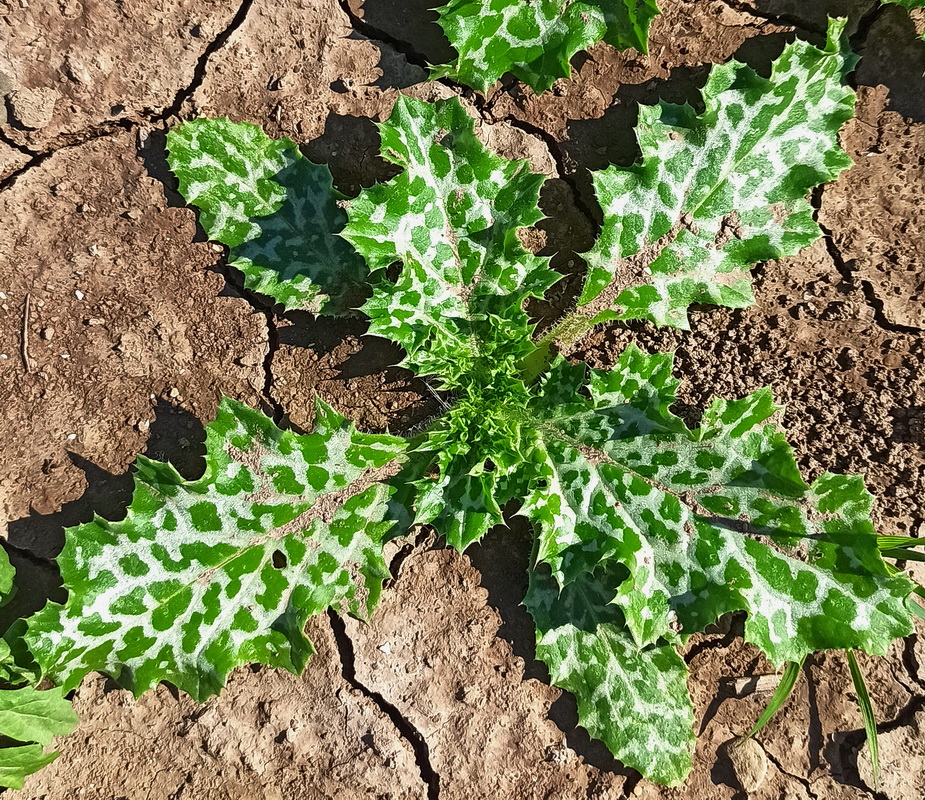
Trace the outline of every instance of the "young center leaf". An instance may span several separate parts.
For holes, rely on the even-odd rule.
[[[365,616],[375,606],[388,571],[381,551],[382,539],[392,526],[387,511],[391,488],[383,482],[399,470],[405,443],[394,436],[363,434],[320,402],[315,430],[305,436],[279,430],[266,416],[225,398],[215,421],[207,426],[205,475],[197,481],[185,481],[170,465],[138,457],[134,499],[123,522],[99,520],[69,529],[59,563],[69,596],[65,605],[51,603],[29,620],[26,639],[44,674],[70,690],[90,671],[106,672],[137,695],[161,681],[170,681],[199,701],[219,691],[233,667],[252,661],[300,673],[313,649],[303,631],[307,618],[330,607]]]
[[[438,10],[440,24],[458,56],[454,63],[433,68],[431,77],[450,77],[483,93],[505,73],[510,72],[539,92],[546,91],[557,78],[570,77],[570,59],[578,52],[603,39],[619,49],[635,48],[646,53],[650,21],[659,12],[653,0],[467,0],[452,0]]]
[[[229,264],[244,273],[245,287],[268,296],[289,308],[334,315],[345,313],[361,301],[366,272],[362,260],[339,235],[347,218],[337,205],[338,195],[332,188],[332,177],[327,167],[307,161],[290,139],[271,140],[258,126],[219,118],[188,121],[167,133],[168,161],[179,182],[179,189],[186,201],[200,209],[199,220],[210,239],[229,245]]]
[[[642,161],[628,168],[614,166],[593,175],[594,187],[603,212],[602,232],[595,246],[586,254],[588,274],[577,312],[558,332],[573,340],[594,323],[610,319],[647,319],[659,325],[688,328],[687,307],[696,302],[738,308],[754,303],[748,269],[757,262],[795,254],[820,236],[807,195],[813,187],[834,179],[853,162],[837,143],[840,128],[853,114],[855,94],[844,82],[857,60],[848,47],[844,20],[832,20],[825,47],[819,49],[799,39],[788,45],[772,66],[768,79],[736,61],[713,67],[702,93],[704,110],[699,114],[689,105],[640,106],[637,136],[642,153]]]
[[[400,96],[389,119],[379,125],[382,155],[405,170],[389,182],[371,187],[346,204],[349,221],[343,233],[374,271],[400,261],[402,269],[396,281],[381,280],[363,309],[370,319],[370,332],[396,341],[408,353],[404,364],[423,375],[436,374],[451,389],[472,381],[474,375],[510,368],[531,349],[529,321],[521,306],[526,297],[541,295],[559,276],[550,270],[546,259],[527,253],[517,235],[518,229],[532,225],[543,217],[537,205],[543,177],[529,173],[527,161],[507,161],[488,151],[474,135],[473,122],[456,98],[431,104]]]
[[[687,687],[687,666],[673,646],[662,644],[640,649],[627,632],[620,609],[612,603],[615,587],[610,569],[603,568],[594,574],[588,573],[562,589],[549,574],[540,569],[532,571],[524,604],[533,618],[537,631],[537,657],[548,665],[552,682],[576,695],[579,724],[604,743],[619,761],[642,772],[650,779],[670,786],[682,782],[690,770],[694,738],[693,729],[694,713]]]
[[[902,576],[891,576],[879,553],[870,514],[872,500],[859,477],[825,474],[808,486],[801,477],[791,448],[769,418],[777,409],[766,389],[735,401],[714,401],[693,431],[668,411],[676,384],[670,377],[670,355],[647,356],[630,346],[610,373],[592,370],[586,384],[582,370],[558,359],[547,379],[550,397],[542,390],[531,411],[543,423],[539,430],[547,455],[543,483],[537,485],[521,511],[539,527],[539,559],[548,562],[562,587],[605,563],[618,562],[628,573],[612,599],[624,612],[629,633],[640,647],[702,630],[725,612],[747,610],[745,638],[762,649],[773,663],[798,662],[815,650],[856,647],[882,656],[893,640],[912,631],[905,600],[913,586]],[[563,393],[575,398],[563,405]]]

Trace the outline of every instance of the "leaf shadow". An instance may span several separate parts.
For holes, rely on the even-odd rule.
[[[333,175],[335,187],[346,196],[354,197],[365,187],[388,180],[401,172],[400,168],[379,156],[380,137],[374,121],[370,118],[339,114],[331,112],[326,119],[324,129],[321,135],[301,146],[302,151],[310,161],[327,165]]]
[[[136,143],[137,153],[148,176],[161,184],[165,201],[170,208],[190,209],[179,191],[179,182],[170,169],[167,161],[166,130],[143,128],[138,130]],[[193,242],[204,242],[208,239],[198,221],[197,215],[196,233]]]
[[[546,666],[535,658],[535,628],[532,618],[522,602],[527,590],[527,584],[533,538],[529,523],[521,516],[508,516],[506,526],[498,526],[466,550],[466,556],[481,575],[481,585],[488,593],[488,602],[496,611],[503,622],[495,635],[508,642],[514,654],[524,660],[523,680],[536,680],[549,685],[551,681]],[[578,723],[577,703],[571,693],[564,691],[549,707],[548,717],[562,732],[566,745],[591,765],[603,771],[626,776],[639,774],[617,761],[602,742],[591,737]]]
[[[415,61],[436,64],[447,63],[455,57],[455,53],[437,21],[438,17],[435,9],[445,4],[445,0],[346,0],[361,32],[375,41],[382,41],[408,55]]]
[[[18,616],[26,616],[40,609],[49,599],[61,601],[63,597],[59,570],[54,562],[64,545],[66,528],[89,522],[97,515],[113,521],[123,519],[132,498],[134,484],[131,469],[121,474],[113,474],[75,453],[67,453],[71,462],[85,473],[86,489],[80,497],[66,503],[57,511],[50,514],[38,514],[32,511],[26,516],[8,523],[6,542],[11,561],[17,569],[15,583],[17,590],[14,599],[0,610],[0,631]],[[155,419],[152,423],[144,454],[151,458],[170,461],[186,479],[196,479],[203,471],[205,431],[198,419],[186,409],[160,400],[155,408]]]

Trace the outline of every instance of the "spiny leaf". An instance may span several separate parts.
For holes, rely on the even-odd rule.
[[[417,457],[430,456],[436,473],[423,474],[415,483],[417,493],[415,523],[433,524],[450,545],[461,551],[479,539],[492,527],[503,522],[502,507],[509,502],[523,497],[527,489],[526,479],[531,473],[529,465],[538,440],[535,431],[515,416],[504,412],[507,407],[527,404],[529,397],[526,387],[519,380],[494,376],[491,383],[481,391],[472,386],[441,419],[436,422],[417,451]]]
[[[225,398],[214,422],[207,426],[206,474],[197,481],[186,481],[169,465],[138,457],[134,497],[124,522],[95,521],[69,529],[59,563],[69,596],[66,605],[50,604],[29,620],[27,640],[45,675],[71,689],[91,670],[106,672],[138,695],[160,681],[170,681],[199,700],[219,691],[233,667],[252,661],[300,673],[313,649],[302,631],[308,617],[332,607],[364,615],[375,606],[388,571],[381,552],[382,539],[393,524],[385,519],[391,487],[379,482],[397,472],[405,442],[392,436],[362,434],[320,402],[316,430],[307,436],[281,431],[264,415]]]
[[[602,39],[621,49],[632,47],[647,53],[648,30],[651,21],[658,12],[654,0],[529,0],[451,0],[448,4],[438,9],[439,22],[458,55],[456,62],[432,69],[432,77],[450,77],[484,92],[506,72],[511,72],[538,92],[547,90],[556,79],[570,77],[570,59],[579,51],[589,47]]]
[[[525,603],[537,627],[537,657],[548,665],[553,683],[575,694],[580,724],[593,736],[602,740],[619,760],[655,781],[671,785],[680,783],[691,769],[693,710],[686,683],[687,666],[672,646],[663,645],[639,649],[627,632],[619,609],[610,602],[616,588],[608,573],[587,574],[561,590],[550,575],[533,570]]]
[[[400,96],[389,120],[380,125],[383,156],[405,170],[387,183],[371,187],[347,204],[349,221],[343,233],[375,270],[400,261],[403,267],[396,283],[382,281],[363,309],[370,317],[370,332],[396,341],[407,351],[406,365],[422,374],[436,374],[449,386],[457,386],[462,375],[471,381],[473,373],[506,369],[516,375],[513,365],[531,349],[529,322],[520,305],[526,297],[540,294],[559,277],[548,268],[547,261],[527,253],[516,232],[542,218],[537,202],[543,177],[531,174],[526,161],[509,162],[489,152],[474,135],[473,123],[456,98],[431,104]]]
[[[880,556],[870,516],[871,500],[860,478],[825,474],[810,485],[803,483],[790,446],[768,418],[777,410],[765,389],[737,401],[713,401],[697,429],[690,430],[667,410],[675,396],[668,355],[646,356],[630,346],[611,373],[592,371],[582,400],[583,374],[559,359],[530,412],[543,423],[539,430],[548,457],[542,471],[547,485],[538,484],[521,511],[540,527],[539,558],[549,562],[563,587],[602,563],[617,562],[629,571],[613,600],[625,611],[628,630],[640,646],[674,634],[699,632],[721,615],[736,610],[749,611],[744,634],[776,663],[801,660],[810,651],[850,646],[885,655],[891,641],[912,631],[905,599],[913,587],[903,576],[891,576]],[[578,398],[560,406],[563,396]]]
[[[220,118],[189,121],[167,133],[168,163],[178,179],[180,192],[189,203],[201,209],[200,221],[210,239],[229,245],[229,264],[244,273],[245,287],[273,298],[288,308],[335,314],[345,313],[363,298],[360,289],[367,273],[361,259],[338,234],[347,219],[337,204],[329,169],[306,160],[291,139],[270,139],[258,126]]]
[[[705,109],[699,115],[689,105],[640,106],[637,133],[643,161],[629,168],[613,167],[594,174],[594,186],[604,214],[601,237],[586,257],[589,269],[578,312],[588,325],[608,319],[648,319],[660,325],[688,328],[687,309],[692,303],[708,303],[738,308],[754,303],[748,270],[756,262],[795,254],[821,235],[806,195],[812,188],[832,179],[852,164],[837,142],[839,129],[853,114],[855,94],[843,80],[856,62],[844,34],[845,20],[831,21],[827,43],[822,50],[798,40],[787,46],[766,79],[735,60],[713,68],[702,93]]]
[[[660,13],[655,0],[587,0],[588,4],[599,8],[603,13],[607,28],[603,40],[621,51],[632,47],[642,53],[648,53],[648,35],[651,22]]]

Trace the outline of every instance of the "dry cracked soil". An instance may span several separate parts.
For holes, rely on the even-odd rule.
[[[190,478],[200,469],[204,428],[225,393],[300,429],[311,425],[314,397],[321,397],[367,430],[406,429],[434,413],[433,399],[396,364],[400,354],[352,321],[322,323],[304,314],[284,314],[246,291],[180,199],[165,164],[164,131],[179,120],[205,114],[261,123],[272,136],[291,136],[311,159],[331,165],[337,186],[348,195],[393,173],[377,155],[376,129],[400,92],[429,98],[461,93],[485,140],[507,157],[524,157],[550,178],[542,199],[548,218],[531,237],[567,276],[553,305],[573,290],[580,259],[599,223],[587,171],[637,157],[632,131],[638,102],[695,100],[710,65],[735,57],[761,70],[795,36],[818,40],[828,14],[848,15],[859,54],[857,115],[842,135],[856,166],[813,196],[825,238],[798,257],[755,268],[757,304],[748,310],[695,310],[691,333],[659,332],[646,325],[612,325],[594,332],[574,355],[608,367],[626,343],[676,351],[684,403],[699,409],[714,395],[733,397],[767,384],[786,407],[782,421],[809,477],[826,470],[861,472],[877,497],[876,520],[882,532],[925,536],[925,44],[914,35],[924,20],[869,0],[662,0],[648,56],[599,46],[573,60],[573,75],[540,97],[506,81],[483,97],[426,79],[425,66],[451,56],[426,0],[0,0],[0,409],[0,530],[21,578],[13,615],[62,597],[54,560],[69,524],[123,513],[131,493],[130,465],[138,452],[171,461]],[[246,798],[594,799],[745,798],[723,744],[747,731],[769,697],[772,670],[755,649],[742,643],[739,618],[694,641],[687,650],[699,735],[693,774],[679,789],[658,788],[616,763],[576,725],[575,700],[553,688],[534,655],[530,622],[521,606],[530,535],[516,520],[461,557],[425,533],[391,553],[393,578],[372,622],[316,618],[308,631],[319,649],[302,678],[267,669],[239,668],[222,695],[199,706],[166,685],[136,701],[104,677],[87,679],[73,698],[82,722],[75,734],[58,742],[59,760],[26,782],[23,800]],[[873,787],[861,724],[843,656],[823,653],[809,660],[791,701],[758,737],[767,774],[750,796],[762,800],[903,800],[925,796],[925,629],[881,659],[862,659],[880,719],[883,778]],[[531,310],[540,320],[554,309],[538,302]]]

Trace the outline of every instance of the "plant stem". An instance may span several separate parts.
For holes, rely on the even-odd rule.
[[[543,375],[558,351],[563,347],[572,345],[593,328],[596,320],[579,310],[574,310],[561,319],[541,338],[535,344],[535,349],[521,361],[520,367],[522,379],[528,384],[532,383]]]

